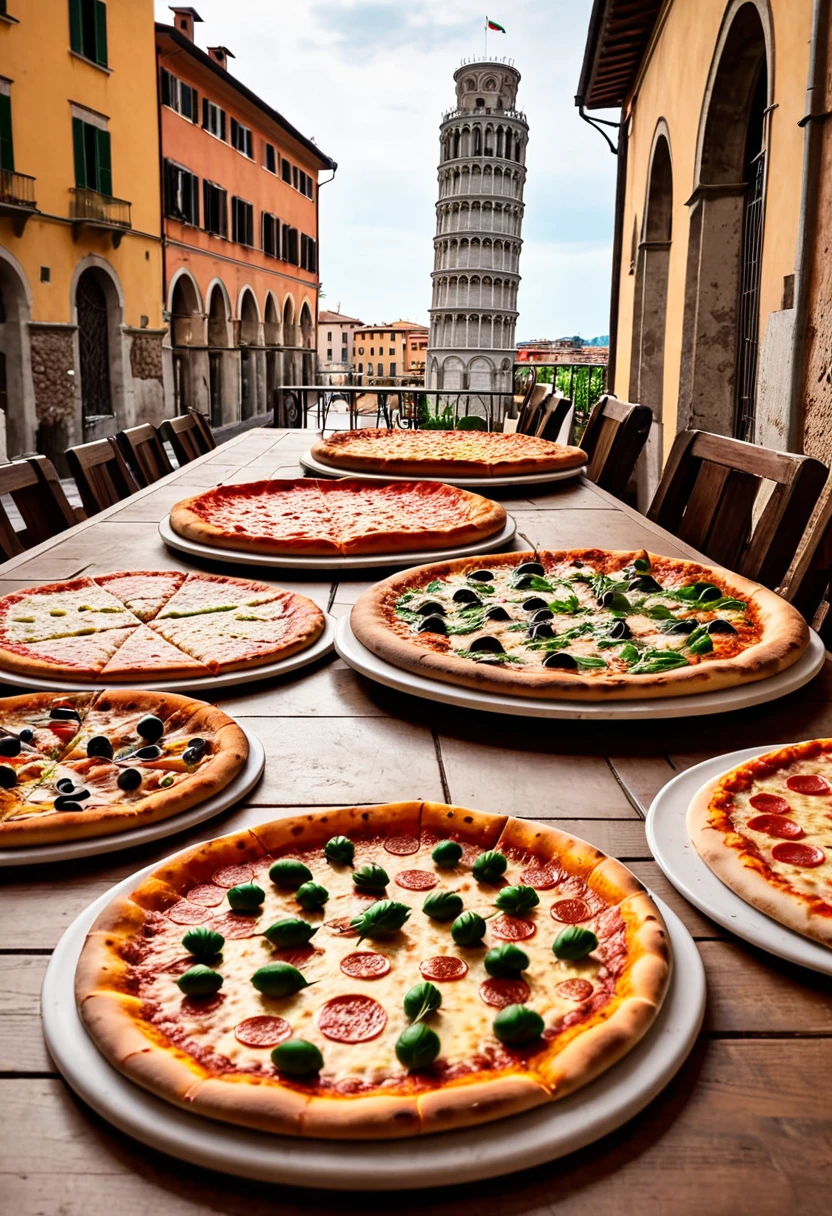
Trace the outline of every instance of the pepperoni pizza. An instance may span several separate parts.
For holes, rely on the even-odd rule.
[[[139,1085],[198,1114],[281,1134],[339,1138],[387,1138],[429,1133],[492,1120],[562,1097],[590,1081],[624,1055],[649,1029],[665,995],[670,963],[669,943],[660,914],[636,878],[618,862],[553,827],[437,804],[414,802],[322,812],[279,820],[201,845],[173,859],[103,911],[88,937],[76,971],[76,996],[84,1026],[108,1061]]]

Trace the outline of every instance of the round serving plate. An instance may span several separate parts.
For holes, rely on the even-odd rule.
[[[746,748],[712,758],[685,770],[665,785],[652,802],[646,822],[648,844],[655,859],[669,881],[688,901],[719,925],[758,948],[792,963],[832,976],[832,950],[788,928],[748,903],[721,881],[700,857],[690,839],[686,822],[687,808],[700,789],[712,785],[727,772],[744,762],[789,744]]]
[[[482,490],[491,487],[520,486],[570,480],[586,473],[586,465],[560,471],[519,475],[466,477],[450,474],[440,477],[433,477],[414,474],[398,475],[390,473],[379,474],[349,469],[342,469],[322,462],[312,456],[311,449],[300,458],[300,465],[309,472],[329,478],[357,478],[381,481],[412,481],[417,480],[450,484],[461,488]]]
[[[557,700],[492,693],[446,682],[399,668],[375,655],[356,638],[352,630],[349,615],[338,621],[335,643],[336,651],[349,666],[370,679],[407,694],[459,707],[494,713],[543,718],[585,720],[647,719],[696,716],[734,711],[781,697],[800,688],[816,675],[825,662],[825,648],[819,636],[810,630],[810,643],[803,656],[788,669],[771,678],[742,686],[686,696],[669,697],[644,700],[583,702],[575,700]]]
[[[181,813],[142,827],[108,835],[42,845],[17,848],[0,848],[0,868],[42,864],[122,851],[184,831],[231,808],[254,788],[261,778],[265,765],[265,750],[259,738],[246,728],[241,726],[249,744],[249,756],[243,768],[228,786],[212,797]]]
[[[335,637],[335,619],[325,613],[325,630],[311,646],[282,660],[243,668],[209,677],[156,680],[149,676],[136,684],[125,682],[83,682],[53,678],[45,679],[9,672],[0,666],[0,684],[35,691],[80,692],[109,687],[116,689],[166,691],[208,696],[218,689],[232,688],[266,679],[279,677],[315,662],[333,649]]]
[[[251,1179],[332,1190],[412,1189],[453,1184],[506,1174],[561,1157],[611,1132],[637,1114],[669,1083],[693,1047],[702,1021],[706,991],[704,971],[698,951],[679,918],[659,900],[655,900],[666,921],[674,957],[673,971],[666,999],[647,1035],[617,1064],[589,1085],[561,1101],[495,1123],[427,1137],[378,1141],[335,1141],[276,1136],[214,1121],[176,1107],[137,1086],[108,1064],[86,1033],[74,1002],[75,970],[87,933],[97,916],[111,899],[132,889],[141,878],[162,863],[157,862],[107,892],[81,914],[65,932],[50,961],[43,984],[41,1004],[44,1033],[49,1052],[69,1085],[99,1115],[143,1144],[192,1164]]]
[[[169,515],[159,523],[159,534],[168,547],[194,557],[225,564],[303,570],[337,570],[342,572],[387,566],[406,567],[490,553],[513,541],[516,531],[516,521],[508,514],[504,526],[496,533],[473,543],[435,550],[407,551],[383,554],[364,554],[344,557],[336,556],[285,555],[253,553],[202,544],[182,537],[172,529]]]

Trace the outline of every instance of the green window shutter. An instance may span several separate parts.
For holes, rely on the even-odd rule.
[[[77,53],[83,54],[82,13],[81,8],[82,0],[69,0],[70,34],[70,43],[71,49]]]
[[[163,68],[161,70],[161,100],[163,105],[171,105],[171,77],[169,72]]]
[[[95,14],[95,62],[106,67],[108,62],[107,51],[107,15],[106,4],[101,0],[95,0],[94,10]]]
[[[111,150],[110,133],[96,128],[95,143],[96,141],[97,181],[96,188],[101,194],[112,196]]]
[[[84,135],[84,122],[80,119],[74,116],[72,120],[75,176],[75,183],[77,188],[86,188],[88,184],[87,177]]]
[[[11,113],[11,100],[8,95],[0,94],[0,169],[6,170],[10,172],[14,172],[14,158]]]

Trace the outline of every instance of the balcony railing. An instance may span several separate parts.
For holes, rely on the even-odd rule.
[[[34,190],[35,186],[35,177],[0,168],[0,203],[20,207],[35,209],[36,205]]]
[[[502,109],[487,107],[480,107],[471,109],[452,108],[442,114],[442,123],[457,117],[464,118],[490,116],[500,118],[507,118],[522,122],[527,125],[527,118],[525,112],[512,109]]]
[[[70,218],[75,221],[106,227],[130,229],[131,225],[131,202],[108,196],[91,189],[75,187],[71,191]]]

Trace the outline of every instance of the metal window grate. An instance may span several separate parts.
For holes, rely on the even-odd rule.
[[[753,442],[755,426],[759,329],[759,312],[763,207],[763,190],[765,171],[765,151],[755,158],[752,167],[752,177],[746,196],[744,206],[740,269],[740,289],[738,313],[737,358],[735,400],[735,434],[737,438]]]

